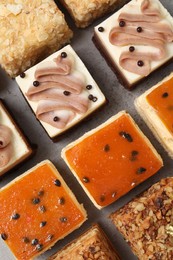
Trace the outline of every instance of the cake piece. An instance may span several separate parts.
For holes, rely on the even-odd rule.
[[[32,154],[32,149],[29,144],[27,140],[22,132],[11,116],[9,112],[4,104],[4,103],[0,98],[0,176],[4,174],[11,169],[21,163],[26,159]]]
[[[91,24],[93,21],[109,12],[111,12],[120,6],[121,6],[127,2],[129,1],[127,0],[81,0],[79,4],[79,0],[60,0],[62,4],[66,7],[69,12],[74,20],[77,27],[82,28],[84,28]]]
[[[62,178],[54,166],[50,161],[45,160],[28,171],[4,187],[0,191],[0,204],[1,208],[0,213],[0,231],[1,237],[7,244],[16,258],[22,260],[32,259],[34,258],[54,245],[59,240],[63,238],[70,233],[81,226],[81,225],[86,219],[86,213],[82,205],[78,203],[75,197]]]
[[[173,198],[173,179],[172,177],[164,179],[150,187],[149,189],[139,196],[111,215],[110,217],[115,225],[122,234],[126,240],[127,240],[133,251],[137,256],[139,260],[146,260],[150,259],[154,260],[163,259],[173,259],[173,214],[172,210]]]
[[[121,9],[99,25],[95,27],[94,36],[94,40],[96,44],[116,73],[120,81],[123,85],[129,89],[131,89],[141,80],[147,76],[152,72],[173,59],[173,18],[158,0],[132,0]]]
[[[105,102],[105,98],[83,63],[74,51],[70,45],[69,45],[55,53],[37,65],[26,71],[22,78],[20,75],[16,79],[23,94],[29,103],[37,118],[41,123],[50,137],[54,139],[54,138],[74,125],[98,108]]]
[[[140,96],[135,100],[135,105],[137,110],[156,137],[163,146],[173,160],[173,72],[170,75],[157,84]]]
[[[134,187],[154,174],[161,168],[163,164],[162,160],[154,148],[135,123],[129,114],[124,111],[122,111],[112,117],[106,122],[95,129],[87,133],[83,136],[63,149],[62,153],[62,157],[65,161],[81,185],[96,207],[99,209],[108,205],[115,201]]]
[[[11,0],[8,4],[6,0],[1,0],[0,5],[0,42],[1,46],[0,51],[0,65],[11,77],[15,77],[39,61],[57,50],[69,41],[72,36],[72,31],[68,27],[65,21],[64,16],[57,7],[53,0],[19,0],[21,1]]]
[[[50,260],[58,260],[62,259],[67,260],[90,259],[101,259],[118,260],[120,259],[117,254],[114,250],[108,239],[100,227],[96,224],[92,226],[92,227],[79,237],[63,248],[58,252],[49,258],[47,259]]]

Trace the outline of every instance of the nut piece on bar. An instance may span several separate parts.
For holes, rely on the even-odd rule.
[[[0,4],[0,40],[1,44],[0,53],[0,65],[11,77],[15,77],[42,59],[54,52],[67,43],[69,43],[72,33],[65,21],[64,16],[58,8],[53,0],[22,0],[18,1],[12,0],[8,4],[6,0],[2,0]]]
[[[27,71],[23,77],[19,76],[16,79],[19,86],[24,96],[35,113],[37,118],[41,123],[50,137],[55,140],[57,136],[73,126],[97,109],[105,103],[105,98],[98,86],[83,63],[69,44],[63,48]]]
[[[70,144],[62,150],[62,157],[65,161],[89,197],[97,208],[100,209],[110,204],[128,192],[137,185],[156,173],[163,165],[162,159],[149,141],[135,123],[129,114],[124,111],[121,111],[103,124],[91,131],[87,133],[76,141]]]
[[[1,237],[9,247],[17,259],[32,259],[50,248],[59,240],[63,238],[70,233],[81,226],[86,219],[86,213],[83,206],[78,203],[75,197],[62,178],[54,166],[50,161],[45,160],[28,171],[4,187],[0,191],[0,203],[1,207],[0,214],[0,231]]]
[[[83,234],[75,240],[70,243],[48,259],[49,260],[58,260],[62,259],[67,260],[90,259],[102,259],[117,260],[121,259],[119,257],[113,248],[110,242],[105,234],[101,228],[96,224],[95,224],[88,230]]]
[[[157,84],[140,96],[135,100],[135,105],[137,110],[146,123],[158,140],[168,153],[173,160],[173,73],[172,73]]]
[[[119,7],[128,2],[128,0],[79,0],[60,0],[60,1],[67,9],[71,15],[75,22],[76,26],[80,28],[84,28],[91,24],[93,21],[100,17],[101,17],[107,13],[112,12]]]
[[[32,149],[29,144],[28,141],[19,127],[13,119],[9,112],[4,104],[4,100],[3,102],[0,98],[0,176],[4,174],[24,161],[31,156],[32,152]]]
[[[94,41],[99,49],[115,72],[118,78],[123,85],[129,89],[132,89],[138,82],[146,77],[152,72],[173,59],[173,18],[158,0],[132,0],[117,12],[97,26],[95,27],[94,34]]]
[[[137,256],[139,260],[146,260],[150,259],[154,260],[163,259],[173,259],[173,215],[172,211],[173,199],[173,178],[172,177],[163,179],[159,182],[155,184],[142,194],[111,215],[110,218],[121,233],[128,242],[131,247],[133,251]]]

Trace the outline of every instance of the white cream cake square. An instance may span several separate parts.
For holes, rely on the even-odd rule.
[[[130,89],[141,80],[173,58],[173,18],[158,0],[132,0],[117,12],[94,28],[94,40],[97,46],[106,58],[116,73],[120,81],[122,81],[124,86]]]
[[[105,103],[105,98],[98,86],[81,60],[77,55],[70,45],[68,45],[47,58],[21,75],[16,78],[16,80],[25,98],[36,115],[37,118],[45,129],[49,136],[53,139],[68,129],[76,124],[101,106]]]

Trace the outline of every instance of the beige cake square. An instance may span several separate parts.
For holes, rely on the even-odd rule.
[[[4,174],[11,169],[21,163],[26,159],[31,156],[32,152],[32,149],[29,144],[27,140],[19,127],[15,122],[1,99],[0,101],[0,176]]]
[[[16,80],[24,96],[27,100],[30,106],[36,115],[37,118],[43,126],[50,137],[55,140],[56,137],[78,123],[105,103],[105,98],[98,86],[87,69],[82,61],[69,44],[63,48],[35,66],[25,72],[25,74],[16,78]]]
[[[67,260],[91,259],[114,260],[120,260],[119,256],[117,254],[110,243],[110,242],[105,234],[99,225],[95,224],[78,238],[70,243],[48,259],[49,260],[58,260],[62,259]]]
[[[121,6],[127,2],[129,1],[127,0],[60,0],[62,4],[66,7],[69,12],[74,20],[77,27],[84,28],[91,24],[93,21],[109,12],[111,12],[120,6]]]
[[[64,18],[64,16],[58,8],[53,0],[9,0],[11,1],[1,0],[0,3],[0,47],[0,65],[11,77],[15,77],[39,61],[57,50],[69,41],[72,36],[72,31],[68,27]]]

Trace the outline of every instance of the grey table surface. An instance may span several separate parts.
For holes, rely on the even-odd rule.
[[[98,24],[105,19],[105,17],[98,20],[86,29],[77,29],[69,15],[65,11],[60,4],[56,1],[61,10],[65,13],[67,22],[74,32],[74,37],[71,44],[74,49],[85,64],[100,87],[109,102],[100,110],[93,114],[88,120],[81,123],[76,127],[72,129],[62,136],[57,143],[53,143],[48,136],[31,111],[27,103],[23,97],[15,81],[11,79],[0,69],[0,98],[4,99],[13,113],[16,120],[26,134],[29,138],[30,142],[37,145],[37,150],[35,155],[18,169],[7,175],[0,181],[0,188],[36,164],[45,159],[50,159],[55,165],[65,180],[76,196],[79,202],[83,203],[88,213],[88,220],[77,230],[69,235],[64,239],[56,243],[54,247],[36,259],[43,260],[54,253],[65,245],[84,232],[93,223],[99,223],[109,238],[123,260],[135,260],[136,258],[133,254],[130,248],[121,235],[115,228],[108,218],[110,214],[124,205],[133,198],[162,178],[169,176],[173,176],[173,160],[171,160],[140,117],[137,113],[134,106],[134,99],[169,74],[173,69],[173,64],[167,65],[151,75],[142,82],[131,92],[122,87],[117,80],[115,75],[103,58],[92,42],[93,28]],[[164,162],[164,167],[155,175],[135,188],[127,194],[114,203],[100,211],[96,209],[70,171],[62,159],[60,155],[62,148],[72,141],[76,140],[86,132],[106,121],[107,119],[121,110],[127,110],[132,116],[145,134],[150,140],[162,157]],[[3,242],[0,238],[0,260],[11,260],[15,259]],[[169,11],[173,16],[173,1],[169,0],[160,0]]]

